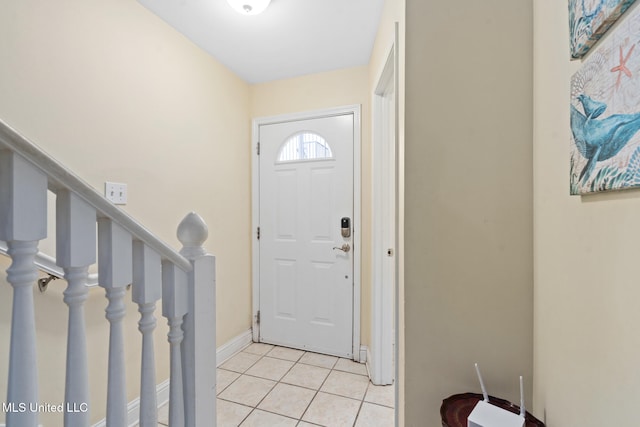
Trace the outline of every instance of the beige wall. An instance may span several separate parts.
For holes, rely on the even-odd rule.
[[[368,67],[362,66],[253,85],[251,89],[251,117],[256,118],[357,104],[361,105],[361,154],[362,188],[361,192],[362,224],[355,227],[362,230],[361,295],[361,345],[370,345],[371,301],[371,230],[371,138],[369,72]]]
[[[439,408],[443,399],[452,394],[480,390],[472,365],[479,361],[490,393],[517,402],[519,397],[518,376],[523,374],[529,401],[532,387],[533,296],[532,241],[532,2],[528,0],[502,0],[442,2],[406,0],[405,242],[405,311],[406,427],[440,425]]]
[[[287,79],[252,85],[251,90],[251,117],[254,118],[321,109],[354,104],[363,104],[362,116],[368,116],[368,98],[367,94],[368,70],[367,66],[362,66],[308,75]],[[365,138],[364,134],[366,129],[368,137],[368,123],[363,123],[363,146]]]
[[[638,424],[637,401],[640,394],[640,372],[638,365],[640,338],[637,325],[640,321],[637,250],[634,238],[640,231],[637,214],[640,209],[640,192],[630,191],[580,197],[569,195],[569,100],[571,75],[581,67],[581,61],[569,62],[567,5],[551,0],[536,0],[535,5],[535,27],[534,187],[535,225],[535,365],[534,406],[537,413],[546,414],[547,427],[582,427]]]
[[[217,299],[226,302],[218,305],[218,345],[249,329],[251,324],[250,251],[250,87],[154,15],[132,0],[117,0],[106,2],[26,0],[4,4],[0,20],[0,118],[40,145],[101,192],[106,180],[128,183],[129,202],[125,209],[163,239],[179,249],[175,233],[178,223],[189,209],[199,212],[209,225],[208,250],[217,256]],[[39,353],[54,360],[39,368],[45,384],[48,377],[59,379],[66,318],[58,291],[64,289],[64,282],[53,282],[54,292],[37,297],[39,315],[49,327],[49,338],[39,335]],[[106,303],[101,290],[92,290],[87,310],[89,335],[106,345],[104,310]],[[92,344],[91,370],[95,378],[103,379],[106,369],[102,359],[93,353],[97,346]],[[102,400],[95,398],[91,419],[96,420],[104,415]],[[134,343],[130,345],[130,374],[139,364]],[[104,381],[92,381],[92,396],[101,396],[104,391]],[[132,374],[129,384],[129,399],[137,395],[137,379]],[[128,316],[128,328],[136,334],[138,313]],[[158,356],[158,366],[166,366],[167,347]],[[4,330],[9,319],[5,310],[2,322]],[[158,309],[159,325],[166,324]],[[42,397],[49,399],[51,395],[43,388]],[[158,342],[167,340],[159,331]],[[10,293],[3,293],[3,301],[7,301]],[[48,425],[62,425],[49,419]],[[6,291],[7,283],[0,283],[0,287]],[[0,369],[0,375],[6,375],[6,369]]]

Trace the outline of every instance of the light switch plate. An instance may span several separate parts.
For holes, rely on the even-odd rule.
[[[127,202],[127,184],[123,183],[105,182],[105,197],[112,202],[117,205],[125,205]]]

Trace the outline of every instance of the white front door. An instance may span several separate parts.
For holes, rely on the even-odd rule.
[[[354,205],[354,118],[353,113],[333,116],[271,124],[259,125],[260,152],[259,157],[259,287],[260,341],[351,358],[353,354],[353,305],[354,300],[353,259],[354,250],[352,237]]]

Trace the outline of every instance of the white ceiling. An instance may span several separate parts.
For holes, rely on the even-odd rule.
[[[225,0],[137,0],[142,4],[194,42],[249,83],[258,83],[343,68],[368,64],[376,33],[384,0],[273,0],[265,12],[255,16],[244,16],[232,9]]]

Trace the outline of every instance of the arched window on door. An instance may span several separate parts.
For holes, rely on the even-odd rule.
[[[288,138],[282,145],[278,153],[277,162],[280,163],[285,162],[329,159],[333,158],[333,154],[329,145],[323,137],[313,132],[300,132]]]

